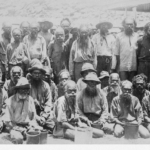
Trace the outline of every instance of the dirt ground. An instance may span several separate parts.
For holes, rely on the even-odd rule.
[[[132,140],[123,139],[125,138],[123,137],[119,139],[112,136],[114,135],[106,135],[105,137],[97,139],[92,139],[90,143],[91,144],[150,144],[150,138],[148,139],[144,139],[140,138]],[[52,135],[48,135],[48,139],[47,144],[77,144],[73,141],[68,140],[64,139],[61,139],[53,138]],[[4,133],[0,134],[0,144],[13,144],[9,139],[9,138],[8,134]],[[81,144],[88,144],[86,143],[82,143],[81,141]],[[26,141],[24,141],[24,144],[26,144]]]

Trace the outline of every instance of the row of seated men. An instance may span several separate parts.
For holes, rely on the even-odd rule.
[[[0,96],[0,109],[1,113],[0,120],[0,131],[9,133],[12,140],[22,144],[22,140],[26,140],[26,134],[28,131],[41,130],[45,129],[46,130],[55,137],[60,138],[58,137],[74,140],[76,127],[80,132],[89,126],[92,128],[93,138],[101,138],[106,134],[111,134],[118,138],[124,136],[124,128],[127,123],[137,124],[139,127],[139,137],[144,138],[150,138],[150,92],[146,89],[147,79],[145,75],[143,74],[138,75],[133,78],[133,83],[127,80],[120,82],[119,76],[116,72],[109,75],[107,72],[102,72],[100,77],[98,78],[96,71],[91,63],[85,63],[83,66],[81,72],[82,77],[76,83],[70,79],[69,72],[66,70],[62,70],[59,74],[59,84],[56,86],[52,79],[53,79],[51,70],[47,67],[44,67],[38,59],[33,59],[30,64],[26,77],[23,77],[23,71],[19,66],[15,66],[11,69],[10,74],[11,80],[1,81]],[[108,80],[108,85],[105,81]]]

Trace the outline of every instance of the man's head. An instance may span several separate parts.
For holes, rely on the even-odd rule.
[[[36,22],[32,22],[30,25],[30,31],[31,37],[36,37],[38,35],[39,29],[39,24]]]
[[[79,45],[83,50],[83,48],[87,48],[88,46],[89,39],[88,41],[89,35],[89,30],[87,25],[81,25],[79,29]]]
[[[68,71],[69,70],[65,70],[65,69],[61,71],[60,72],[58,76],[59,76],[59,83],[62,87],[63,86],[67,83],[65,82],[70,79],[70,75]]]
[[[124,107],[129,108],[131,104],[131,99],[132,87],[132,83],[130,81],[126,80],[124,82],[123,80],[121,84],[122,90],[121,100],[124,105]]]
[[[137,75],[133,78],[132,82],[133,84],[133,88],[137,90],[139,93],[143,93],[145,91],[146,87],[146,81],[144,77],[144,75],[143,77],[140,73],[139,75]]]
[[[4,22],[2,26],[2,28],[4,32],[5,35],[10,36],[11,34],[11,28],[12,26],[10,22]]]
[[[55,36],[58,43],[63,43],[65,38],[65,34],[63,29],[64,28],[58,27],[55,32]]]
[[[18,81],[23,75],[23,70],[18,66],[14,66],[11,70],[10,72],[11,80],[16,84]]]
[[[85,94],[90,97],[93,97],[97,96],[98,93],[97,90],[96,86],[99,84],[100,84],[100,82],[98,78],[96,73],[92,72],[91,71],[88,75],[87,74],[83,80],[87,85],[87,86],[85,90]]]
[[[22,30],[22,36],[24,37],[29,34],[30,26],[29,22],[24,21],[24,23],[23,21],[20,25],[20,29]]]
[[[44,69],[46,72],[43,77],[43,80],[47,82],[49,84],[51,81],[52,76],[53,78],[53,73],[52,69],[47,66],[44,66]]]
[[[118,87],[120,83],[120,81],[119,74],[115,73],[112,73],[109,78],[109,85],[113,87]]]
[[[128,17],[124,19],[122,23],[123,26],[125,30],[126,35],[130,36],[130,34],[131,36],[134,31],[134,29],[136,26],[136,20],[135,22],[134,18]]]
[[[90,72],[95,72],[96,74],[96,71],[91,63],[84,63],[81,70],[81,74],[84,79],[86,75]]]
[[[12,34],[15,42],[19,42],[21,39],[21,37],[22,33],[20,29],[16,28],[12,31]]]
[[[71,23],[69,19],[67,18],[65,18],[61,20],[60,26],[64,29],[65,35],[69,34]]]
[[[144,30],[145,34],[149,37],[150,37],[150,22],[149,22],[145,25]]]
[[[27,79],[23,77],[21,77],[18,81],[15,87],[16,93],[19,100],[26,100],[26,99],[29,95],[30,85]]]
[[[43,66],[41,62],[37,59],[32,59],[32,60],[30,63],[31,68],[30,66],[29,71],[32,77],[33,83],[35,80],[35,83],[37,83],[38,86],[38,83],[42,80],[43,76],[44,73],[45,75],[45,69],[44,71]]]
[[[48,32],[48,31],[51,27],[52,29],[53,23],[45,19],[41,20],[43,21],[40,21],[41,30],[44,32]]]
[[[65,96],[69,102],[69,104],[71,104],[75,106],[76,96],[77,89],[76,84],[74,81],[70,80],[68,80],[65,85],[65,89],[64,87],[65,92]]]
[[[79,34],[78,28],[74,28],[76,27],[72,28],[70,33],[71,33],[74,39],[78,39],[77,38]]]
[[[99,79],[100,79],[101,83],[101,88],[103,88],[109,85],[109,73],[106,71],[101,71]]]

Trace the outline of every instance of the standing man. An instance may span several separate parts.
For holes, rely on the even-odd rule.
[[[10,43],[11,39],[11,24],[8,22],[4,22],[2,26],[3,32],[0,38],[0,66],[2,73],[2,81],[5,81],[7,74],[8,69],[7,66],[7,62],[6,49],[8,44]]]
[[[96,53],[95,48],[93,43],[89,37],[89,30],[87,26],[88,25],[81,25],[79,31],[79,37],[78,39],[74,41],[70,54],[69,65],[69,70],[71,77],[71,78],[77,82],[78,80],[81,76],[80,72],[82,67],[85,62],[89,62],[89,63],[93,64],[94,68],[96,68],[97,62]]]
[[[136,23],[134,19],[128,17],[124,19],[122,23],[124,28],[124,31],[118,34],[117,38],[116,39],[116,48],[114,53],[116,56],[117,62],[116,66],[116,70],[120,75],[121,80],[128,80],[132,81],[132,79],[135,75],[137,70],[137,57],[136,53],[138,46],[137,48],[138,33],[137,35],[134,31],[135,26],[136,28]]]
[[[144,36],[141,37],[138,41],[137,58],[138,56],[138,74],[143,73],[148,77],[148,82],[150,82],[150,70],[149,72],[150,64],[150,22],[146,24],[144,28],[144,34],[145,32]]]
[[[138,124],[139,126],[139,135],[143,138],[149,138],[150,136],[149,132],[148,131],[142,124],[143,116],[142,107],[137,97],[131,95],[132,88],[132,84],[130,81],[126,80],[122,82],[122,93],[123,94],[119,95],[113,99],[111,107],[111,116],[115,123],[114,132],[114,136],[119,138],[123,136],[124,132],[124,128],[125,124],[130,122],[131,123]]]
[[[109,22],[107,21],[104,21],[100,22],[100,23],[96,25],[97,29],[101,30],[97,34],[93,36],[93,41],[96,48],[97,58],[97,75],[99,75],[101,71],[107,71],[109,74],[111,69],[112,63],[112,55],[114,51],[115,45],[115,39],[112,35],[108,35],[108,29],[112,28],[113,25]]]
[[[26,36],[25,37],[23,40],[23,41],[27,47],[28,53],[29,51],[30,59],[30,60],[35,59],[33,58],[39,59],[42,64],[48,63],[46,64],[49,66],[50,66],[50,62],[48,58],[47,57],[46,43],[44,38],[42,36],[38,35],[39,29],[39,24],[37,22],[33,22],[32,24],[31,22],[30,29],[30,34]]]
[[[141,105],[142,103],[142,101],[145,96],[150,96],[150,90],[149,92],[146,88],[147,82],[143,75],[142,74],[138,74],[140,75],[136,75],[133,79],[132,81],[133,87],[133,95],[137,97],[139,99],[140,103]]]
[[[15,66],[20,66],[25,74],[26,74],[26,72],[28,68],[27,68],[29,65],[29,61],[30,57],[25,44],[21,42],[21,30],[16,28],[16,29],[13,30],[12,33],[14,40],[14,41],[9,44],[8,43],[7,50],[7,57],[8,73],[9,73],[12,67]]]
[[[36,108],[37,115],[36,120],[38,121],[39,125],[46,129],[50,132],[53,130],[54,124],[54,123],[51,118],[52,99],[51,95],[50,86],[46,82],[42,80],[44,73],[45,75],[45,70],[43,69],[43,65],[41,63],[38,59],[33,59],[31,62],[31,67],[29,69],[29,73],[31,74],[30,81],[31,87],[30,92],[30,96],[33,98]]]
[[[51,66],[53,69],[55,77],[55,83],[58,84],[58,75],[61,70],[66,68],[65,61],[66,61],[65,58],[68,59],[70,58],[66,58],[65,53],[66,46],[64,42],[65,35],[64,30],[60,27],[58,27],[55,32],[55,40],[50,43],[48,50],[48,55],[51,62]]]
[[[49,32],[49,28],[50,30],[53,26],[53,23],[45,19],[44,19],[39,22],[40,24],[41,30],[39,34],[40,35],[45,39],[46,43],[46,47],[48,50],[48,44],[52,41],[54,37],[52,33]]]

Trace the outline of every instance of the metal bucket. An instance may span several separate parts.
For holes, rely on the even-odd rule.
[[[126,124],[125,127],[125,136],[123,136],[127,139],[137,139],[138,137],[139,125],[137,124]]]
[[[26,133],[27,137],[27,141],[26,144],[40,144],[40,133],[42,132],[38,131],[30,131]]]
[[[42,130],[40,134],[40,144],[47,144],[47,140],[48,136],[47,138],[48,132],[46,130]]]

